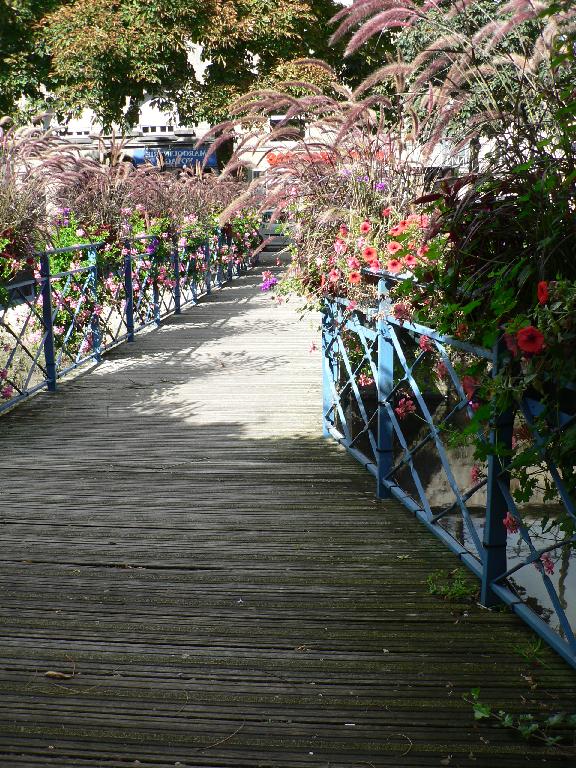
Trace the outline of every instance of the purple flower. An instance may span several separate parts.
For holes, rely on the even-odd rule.
[[[383,192],[387,190],[388,189],[388,185],[384,182],[377,182],[374,187],[377,192]]]
[[[260,289],[262,292],[266,292],[272,289],[278,282],[278,280],[274,277],[270,277],[263,281],[261,285]]]

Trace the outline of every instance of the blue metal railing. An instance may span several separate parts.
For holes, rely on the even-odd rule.
[[[481,603],[489,608],[503,600],[571,665],[576,667],[576,603],[570,582],[576,575],[576,536],[564,533],[560,527],[546,529],[529,519],[533,512],[518,505],[511,489],[510,465],[513,455],[514,411],[495,414],[490,422],[490,433],[477,435],[486,445],[487,465],[484,473],[475,464],[470,474],[473,447],[467,457],[461,443],[454,447],[450,438],[471,420],[475,405],[452,364],[455,354],[482,361],[488,375],[497,376],[502,350],[500,343],[495,349],[486,349],[438,334],[435,330],[392,316],[387,290],[394,278],[378,273],[378,306],[352,310],[347,299],[326,300],[323,316],[323,427],[325,436],[333,437],[376,478],[377,497],[398,499],[481,580]],[[541,404],[525,396],[518,407],[530,429],[530,440],[560,499],[563,516],[576,523],[576,510],[560,474],[546,450],[546,439],[536,431],[535,423]],[[563,427],[574,423],[575,414],[559,413],[558,422]],[[433,354],[439,374],[432,377],[428,364]],[[504,523],[508,514],[514,522],[513,536]]]
[[[157,325],[169,314],[179,314],[185,306],[195,304],[201,296],[210,294],[214,287],[222,288],[236,276],[244,275],[254,262],[250,254],[237,255],[224,269],[219,251],[226,241],[222,233],[216,232],[213,237],[194,246],[182,245],[179,234],[164,242],[154,235],[142,235],[125,239],[120,258],[107,261],[104,243],[90,243],[58,249],[49,249],[37,254],[40,268],[31,277],[0,287],[0,372],[0,413],[43,389],[54,391],[60,378],[87,362],[99,362],[106,351],[123,342],[133,342],[137,333],[150,326]],[[57,272],[53,267],[56,260],[61,263],[63,256],[69,257],[75,267]]]

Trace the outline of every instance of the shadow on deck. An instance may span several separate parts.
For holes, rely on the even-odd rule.
[[[320,353],[307,353],[316,333],[287,306],[277,307],[257,290],[258,278],[252,275],[130,344],[114,350],[95,371],[66,383],[56,395],[42,394],[2,419],[0,614],[0,766],[154,766],[378,768],[386,766],[512,767],[541,764],[571,765],[571,759],[526,744],[504,729],[476,723],[461,694],[480,686],[484,699],[510,711],[558,711],[573,706],[576,677],[566,664],[544,649],[539,667],[529,664],[514,648],[530,642],[532,635],[511,613],[486,611],[471,603],[446,603],[430,595],[425,581],[432,570],[457,568],[457,560],[395,502],[375,502],[372,479],[342,451],[320,438]]]

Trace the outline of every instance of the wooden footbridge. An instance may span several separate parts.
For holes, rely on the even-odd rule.
[[[484,610],[473,601],[445,601],[431,594],[426,581],[431,571],[456,569],[458,561],[396,502],[376,502],[371,477],[342,450],[321,437],[321,380],[317,330],[288,304],[278,306],[258,289],[259,275],[250,274],[136,340],[112,350],[95,369],[24,403],[1,419],[0,518],[0,765],[6,768],[173,766],[224,768],[392,768],[433,766],[510,768],[539,765],[574,766],[573,759],[555,749],[528,743],[490,720],[475,721],[471,705],[461,697],[480,687],[482,700],[509,712],[552,712],[574,709],[575,674],[561,659],[536,644],[530,631],[509,612]]]

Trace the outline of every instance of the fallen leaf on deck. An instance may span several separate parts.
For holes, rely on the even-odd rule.
[[[71,679],[73,674],[68,674],[56,671],[50,670],[46,671],[44,676],[53,679],[60,679],[58,680]]]

